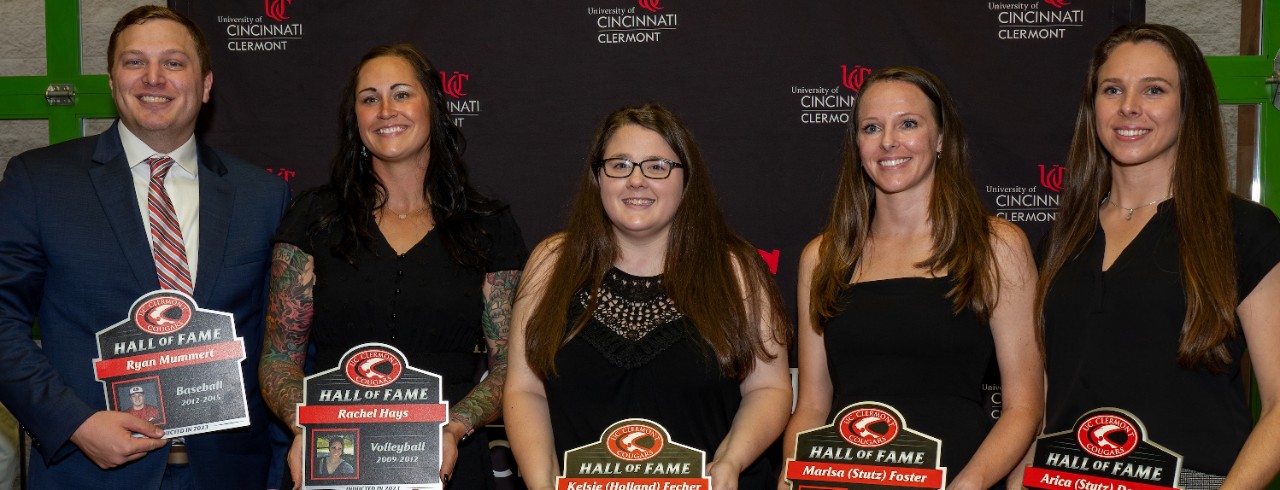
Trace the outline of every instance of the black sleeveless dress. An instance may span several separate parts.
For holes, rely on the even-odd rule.
[[[825,328],[824,341],[833,389],[832,415],[853,403],[871,401],[886,403],[901,412],[910,428],[942,440],[941,464],[946,467],[948,482],[964,468],[990,430],[992,422],[984,407],[981,385],[994,352],[994,343],[990,329],[967,309],[959,315],[952,315],[953,302],[945,296],[953,285],[947,277],[932,278],[908,277],[852,284],[843,294],[844,312],[831,320]]]
[[[706,345],[662,289],[660,277],[636,277],[611,268],[601,285],[601,299],[586,326],[560,350],[555,360],[559,376],[551,376],[544,382],[557,452],[563,464],[564,451],[600,441],[603,431],[618,420],[637,417],[652,420],[667,428],[673,441],[705,451],[708,464],[729,430],[741,400],[738,381],[722,376],[710,347]],[[766,460],[760,458],[742,471],[739,489],[764,489],[776,484]],[[585,291],[578,294],[569,309],[569,323],[583,311],[587,302]]]

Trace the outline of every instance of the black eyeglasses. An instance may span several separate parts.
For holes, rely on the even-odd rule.
[[[634,162],[626,158],[607,158],[598,163],[597,167],[603,169],[605,175],[612,178],[626,178],[630,176],[636,167],[640,168],[643,176],[652,179],[665,179],[669,177],[673,168],[684,167],[682,163],[664,159],[654,159]]]

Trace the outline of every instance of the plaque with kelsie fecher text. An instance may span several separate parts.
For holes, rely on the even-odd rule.
[[[704,475],[705,465],[705,452],[680,444],[672,440],[667,430],[656,422],[640,418],[621,420],[604,430],[600,441],[566,451],[564,459],[564,475],[557,478],[557,490],[710,490],[711,480]]]
[[[796,434],[795,458],[786,461],[785,476],[795,490],[890,489],[905,488],[940,489],[945,484],[947,468],[940,466],[942,441],[909,428],[905,419],[896,409],[883,403],[867,401],[848,406],[834,416],[831,424]]]
[[[1092,410],[1081,416],[1071,430],[1045,435],[1037,439],[1032,463],[1024,469],[1023,486],[1038,489],[1067,490],[1166,490],[1178,487],[1182,461],[1182,456],[1148,439],[1146,428],[1134,414],[1118,408],[1107,407]]]
[[[250,425],[241,363],[246,357],[243,340],[236,336],[233,314],[200,308],[190,296],[174,290],[159,290],[144,295],[134,302],[124,320],[96,333],[99,356],[93,363],[96,378],[104,384],[107,408],[148,420],[164,430],[164,439]]]
[[[298,405],[298,421],[303,430],[303,489],[416,489],[439,490],[444,488],[439,475],[441,458],[442,428],[448,419],[448,403],[441,400],[441,376],[411,366],[403,353],[393,346],[377,343],[365,343],[345,352],[337,366],[305,378],[303,402]]]

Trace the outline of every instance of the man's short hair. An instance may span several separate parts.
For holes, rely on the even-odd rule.
[[[195,44],[200,65],[202,78],[211,72],[211,65],[208,46],[206,40],[198,26],[188,18],[177,12],[166,7],[154,5],[143,5],[132,10],[125,14],[118,22],[111,33],[108,46],[108,75],[114,65],[117,40],[121,32],[131,26],[142,24],[151,19],[162,19],[174,21],[185,27]]]

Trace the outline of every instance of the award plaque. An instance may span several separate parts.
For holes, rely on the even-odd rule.
[[[1136,416],[1122,409],[1108,407],[1089,411],[1079,418],[1071,430],[1042,436],[1037,441],[1032,463],[1025,468],[1023,482],[1024,487],[1040,489],[1159,490],[1176,488],[1181,470],[1182,456],[1148,440],[1145,427]]]
[[[241,365],[246,356],[243,339],[236,337],[233,314],[199,308],[190,296],[174,290],[159,290],[144,295],[133,303],[125,320],[97,332],[96,337],[99,355],[93,362],[95,377],[104,384],[107,408],[125,412],[147,420],[164,429],[164,439],[250,425]]]
[[[940,466],[941,440],[908,428],[907,422],[897,410],[886,404],[868,401],[850,405],[835,415],[830,424],[796,434],[795,458],[787,460],[785,474],[795,490],[884,489],[905,488],[941,489],[946,481],[946,468]]]
[[[392,346],[378,343],[365,343],[345,352],[337,366],[305,378],[303,402],[298,407],[298,423],[304,430],[303,489],[443,489],[439,474],[441,457],[442,429],[448,418],[448,403],[441,400],[441,376],[411,366],[401,351]]]
[[[557,490],[710,490],[710,479],[704,475],[705,455],[703,451],[680,444],[672,440],[664,427],[647,419],[634,418],[617,422],[604,431],[599,442],[566,451],[564,459],[564,476],[557,478]]]

